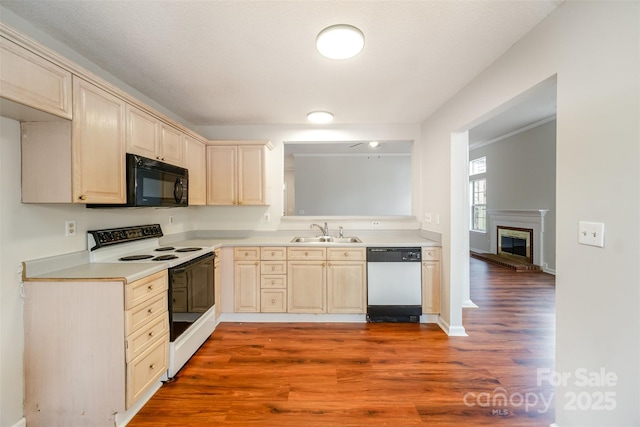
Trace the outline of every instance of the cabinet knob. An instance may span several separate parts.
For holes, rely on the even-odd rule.
[[[274,284],[275,284],[275,280],[272,280],[271,283]]]
[[[272,266],[272,271],[275,271],[276,267],[274,266]]]
[[[248,256],[248,252],[246,252],[245,251],[244,256]]]
[[[275,252],[273,250],[271,253],[271,256],[275,256]]]
[[[305,252],[304,255],[307,256],[308,256],[308,252]]]
[[[255,262],[255,265],[257,266],[260,264],[257,262]]]
[[[348,252],[345,252],[344,255],[346,257],[348,257]]]
[[[149,291],[153,290],[153,285],[149,285],[148,288]]]
[[[275,304],[275,299],[273,299],[271,300],[272,304]]]
[[[153,309],[151,308],[148,309],[148,314],[152,314],[153,313]]]
[[[153,363],[149,365],[150,370],[151,369],[155,369],[155,363]]]
[[[87,196],[86,198],[86,195],[80,195],[79,198],[79,200],[86,200]]]
[[[153,331],[149,332],[148,335],[149,337],[153,337],[154,334]]]

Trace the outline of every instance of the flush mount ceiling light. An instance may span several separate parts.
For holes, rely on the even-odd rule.
[[[346,59],[354,56],[361,52],[364,46],[364,35],[359,29],[353,26],[345,24],[338,24],[326,28],[319,33],[316,40],[316,45],[319,52],[326,57],[333,59]]]
[[[307,120],[313,123],[318,124],[323,124],[331,122],[333,119],[333,114],[329,112],[323,111],[315,111],[307,114]]]
[[[376,148],[380,146],[380,143],[377,141],[371,141],[368,143],[369,147],[374,148]]]

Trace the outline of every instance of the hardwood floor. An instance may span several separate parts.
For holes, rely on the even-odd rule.
[[[471,258],[471,295],[478,308],[464,309],[464,323],[469,337],[447,337],[436,325],[389,323],[355,324],[324,323],[284,324],[222,323],[171,383],[165,384],[132,420],[130,427],[217,426],[494,426],[549,426],[554,420],[553,388],[537,381],[537,369],[554,369],[555,303],[555,277],[544,273],[519,273]]]

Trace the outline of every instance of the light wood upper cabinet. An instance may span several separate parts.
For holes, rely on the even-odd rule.
[[[178,130],[167,124],[150,114],[138,108],[131,105],[127,105],[127,131],[126,146],[127,152],[168,163],[173,165],[185,167],[186,142],[182,133]]]
[[[72,119],[71,94],[71,73],[12,42],[0,37],[0,97],[5,98],[30,107],[68,119]]]
[[[185,165],[189,172],[189,205],[206,205],[206,146],[199,141],[188,136],[185,136]]]
[[[265,142],[263,143],[234,145],[220,144],[207,146],[207,205],[267,205],[266,168],[266,155],[269,144]]]
[[[164,123],[161,123],[160,128],[160,134],[159,151],[158,155],[160,160],[164,162],[179,166],[185,166],[185,145],[182,133],[176,129]]]
[[[159,135],[159,121],[151,115],[131,105],[127,105],[126,109],[127,123],[126,148],[127,152],[149,158],[155,159],[158,151]]]
[[[72,149],[73,203],[126,203],[125,182],[125,102],[94,85],[74,76],[73,81],[74,97],[72,131]]]

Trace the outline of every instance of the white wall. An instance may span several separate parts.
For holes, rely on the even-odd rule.
[[[440,212],[441,224],[428,224],[428,228],[442,233],[444,246],[443,261],[443,285],[447,294],[459,294],[464,278],[457,274],[466,261],[463,248],[468,241],[467,223],[464,216],[466,201],[460,196],[468,180],[455,178],[466,173],[466,152],[452,142],[452,133],[469,129],[507,106],[508,101],[540,82],[557,73],[557,236],[556,240],[557,324],[556,369],[571,378],[556,389],[556,422],[558,426],[627,426],[640,424],[640,284],[640,228],[640,183],[639,80],[640,2],[565,2],[544,21],[524,37],[422,125],[424,155],[423,166],[424,179],[441,185],[426,188],[423,208],[424,212]],[[616,407],[612,410],[571,410],[568,398],[579,393],[587,393],[590,398],[595,391],[615,392]],[[577,245],[577,225],[580,220],[605,222],[605,249]],[[580,387],[576,382],[576,368],[594,372],[602,368],[617,375],[616,386],[601,388]],[[461,305],[453,298],[446,299],[446,319],[455,325],[461,318]]]
[[[486,156],[488,168],[486,173],[477,176],[486,178],[488,191],[487,209],[550,209],[545,218],[544,260],[547,270],[555,270],[555,236],[556,195],[555,187],[556,169],[556,121],[554,120],[531,129],[470,151],[469,156],[470,160]],[[490,252],[491,243],[489,239],[490,233],[482,233],[470,231],[470,248],[485,252]],[[534,240],[534,246],[538,243]]]

